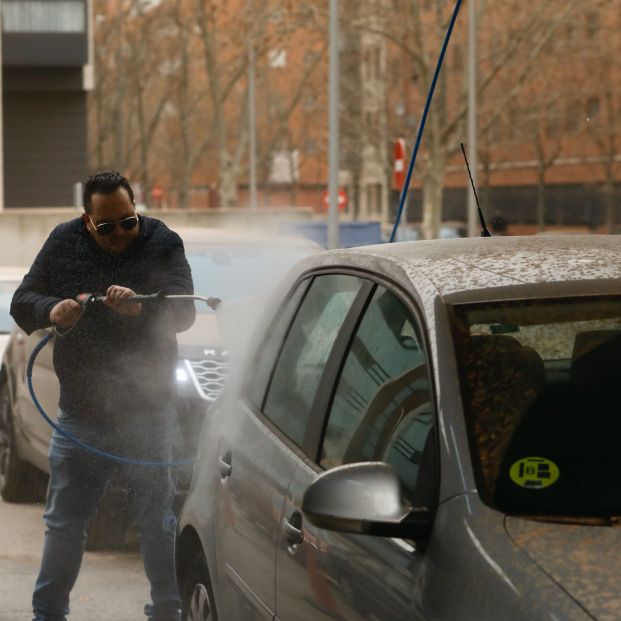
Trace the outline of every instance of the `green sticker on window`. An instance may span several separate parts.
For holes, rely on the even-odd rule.
[[[528,457],[519,460],[512,465],[510,469],[510,478],[518,486],[530,489],[542,489],[555,483],[559,477],[560,472],[557,466],[551,461],[545,458],[537,457]]]

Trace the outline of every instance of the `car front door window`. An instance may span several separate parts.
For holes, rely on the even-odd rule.
[[[431,387],[425,353],[412,312],[398,297],[384,287],[378,287],[355,334],[346,359],[327,421],[319,464],[326,469],[346,463],[381,460],[392,464],[404,485],[406,496],[412,496],[417,483],[419,466],[433,420]]]

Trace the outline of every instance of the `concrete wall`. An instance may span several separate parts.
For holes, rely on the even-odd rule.
[[[69,208],[10,208],[0,212],[0,265],[11,266],[29,266],[49,234],[57,224],[79,216],[81,211]],[[145,214],[165,221],[170,227],[229,228],[259,231],[278,231],[284,224],[296,221],[313,219],[312,209],[261,209],[254,211],[244,208],[225,209],[163,211],[149,210]]]

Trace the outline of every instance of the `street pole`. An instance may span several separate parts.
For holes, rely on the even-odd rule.
[[[329,183],[328,187],[329,201],[327,228],[327,243],[328,249],[334,249],[339,247],[338,212],[338,182],[339,160],[338,150],[339,142],[339,52],[338,29],[338,0],[330,0],[329,7],[329,144]]]
[[[249,114],[248,118],[249,122],[249,203],[251,209],[257,209],[256,166],[256,124],[255,91],[255,61],[254,38],[252,30],[249,37],[248,60],[248,102]],[[248,2],[248,10],[251,6],[251,2]]]
[[[469,38],[468,49],[468,120],[467,124],[468,142],[468,157],[474,186],[477,187],[477,118],[476,114],[477,96],[476,90],[477,86],[476,71],[476,0],[468,0],[469,18],[469,25],[468,34]],[[467,192],[468,200],[467,204],[468,208],[468,235],[472,237],[479,235],[480,227],[476,202],[474,194],[466,182],[465,188]]]

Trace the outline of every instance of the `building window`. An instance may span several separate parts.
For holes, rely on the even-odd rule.
[[[283,12],[281,9],[277,9],[272,11],[268,17],[268,20],[273,23],[278,23],[282,22],[283,18]]]
[[[311,50],[306,50],[304,54],[304,65],[308,67],[315,63],[319,55],[317,51]]]
[[[464,46],[461,44],[456,44],[453,49],[453,64],[454,70],[459,72],[463,71],[464,67]]]
[[[317,145],[317,141],[314,139],[310,138],[305,140],[304,147],[305,154],[312,155],[316,154],[318,150]]]
[[[313,111],[316,107],[316,96],[312,93],[308,93],[304,95],[302,103],[303,110],[308,111]]]
[[[286,67],[287,63],[287,51],[283,49],[273,49],[268,52],[268,61],[271,68],[282,68]]]
[[[566,133],[575,134],[579,131],[581,122],[579,111],[579,106],[576,102],[572,102],[567,104],[565,110],[564,129]]]
[[[369,49],[365,49],[363,53],[363,62],[362,66],[363,74],[363,79],[367,80],[371,78],[371,53]]]
[[[364,114],[365,125],[367,132],[372,134],[380,131],[380,115],[379,111],[366,111]]]
[[[382,72],[381,63],[381,50],[378,46],[372,49],[373,63],[373,78],[377,79],[381,76]]]
[[[363,75],[364,79],[369,80],[379,79],[381,75],[381,49],[378,47],[374,47],[365,49],[363,55]]]
[[[600,111],[600,101],[598,97],[590,97],[586,103],[586,108],[587,122],[594,122],[596,121]]]
[[[310,24],[315,22],[316,17],[315,12],[315,7],[311,6],[304,5],[298,8],[297,19],[297,24],[303,27],[306,27]]]
[[[554,107],[549,108],[547,115],[547,123],[546,132],[549,138],[559,138],[563,136],[563,123],[562,112],[558,109]]]
[[[381,184],[376,183],[366,184],[365,191],[366,195],[367,211],[369,215],[382,215],[382,188]]]
[[[599,26],[599,17],[598,13],[594,12],[589,12],[586,17],[586,32],[587,38],[592,39],[598,34]]]
[[[292,183],[299,181],[299,165],[300,155],[298,150],[280,150],[272,153],[272,158],[269,179],[270,183]]]
[[[86,29],[86,6],[84,0],[60,0],[56,1],[44,0],[3,0],[2,5],[2,13],[3,31],[9,33],[32,33],[36,32],[75,33],[83,33]]]
[[[268,109],[269,115],[271,118],[278,116],[284,105],[284,99],[282,95],[276,92],[271,92],[268,97],[269,111]]]
[[[574,23],[569,23],[565,25],[565,34],[566,44],[569,49],[573,49],[575,45],[576,41],[576,29]]]

